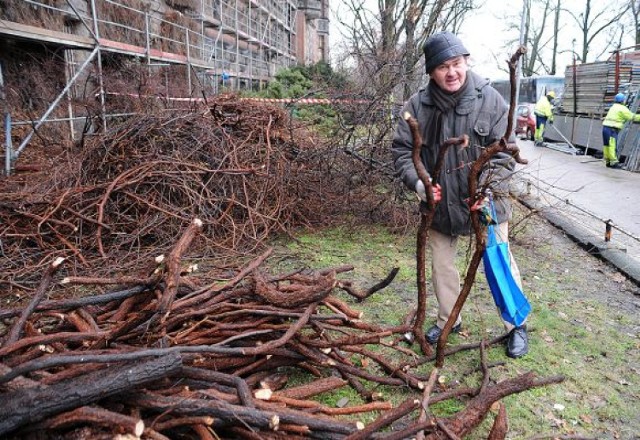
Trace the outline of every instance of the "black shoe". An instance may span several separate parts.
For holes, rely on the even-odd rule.
[[[437,325],[433,325],[432,327],[428,329],[425,335],[427,342],[432,345],[436,344],[442,332],[442,330]],[[460,332],[461,328],[461,324],[453,326],[451,333],[456,333]]]
[[[506,353],[508,357],[515,358],[520,358],[528,353],[528,337],[527,333],[526,326],[522,326],[513,328],[510,332],[508,337]]]
[[[618,169],[622,169],[623,165],[619,162],[612,164],[607,164],[608,169],[609,168]]]

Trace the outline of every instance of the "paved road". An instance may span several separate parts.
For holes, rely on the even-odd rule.
[[[529,160],[529,164],[524,166],[519,165],[515,188],[521,198],[536,207],[551,221],[566,230],[568,234],[587,246],[592,247],[640,284],[640,174],[626,171],[606,168],[603,161],[590,156],[572,155],[544,147],[535,147],[531,141],[519,140],[518,144],[524,157]],[[610,243],[605,241],[606,220],[610,220],[613,226]]]

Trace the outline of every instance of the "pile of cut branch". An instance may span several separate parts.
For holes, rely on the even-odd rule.
[[[272,277],[260,269],[270,250],[238,270],[230,280],[204,284],[181,259],[203,227],[197,218],[187,227],[166,257],[156,259],[157,267],[146,277],[95,278],[71,277],[61,280],[63,285],[120,286],[111,292],[74,299],[43,301],[64,260],[57,260],[48,266],[35,293],[26,308],[0,309],[0,318],[8,324],[0,350],[0,435],[27,436],[35,431],[68,438],[111,438],[118,434],[154,439],[186,438],[316,438],[329,439],[404,438],[419,433],[425,438],[461,438],[480,424],[496,401],[510,394],[560,381],[559,377],[539,378],[530,373],[489,386],[488,367],[484,358],[485,343],[458,347],[454,351],[481,347],[483,379],[481,387],[438,390],[436,369],[427,377],[416,372],[416,368],[434,359],[420,356],[400,344],[403,335],[412,330],[409,325],[389,326],[366,323],[359,312],[335,294],[340,289],[360,301],[391,283],[397,270],[393,270],[386,279],[366,290],[357,289],[351,282],[337,278],[353,268],[343,267],[312,272],[299,271]],[[316,395],[351,385],[365,402],[348,407],[331,407],[310,399]],[[450,418],[436,418],[428,410],[430,404],[453,398],[465,398],[466,407]],[[379,385],[415,390],[416,395],[396,408],[382,399]],[[383,413],[368,426],[357,421],[353,415],[379,410]],[[504,411],[496,420],[493,439],[504,438],[506,415]],[[307,382],[299,385],[300,372],[306,372]],[[400,431],[379,432],[395,424]],[[297,387],[288,383],[291,376],[298,378]],[[413,421],[406,421],[410,413],[417,413]]]
[[[371,217],[370,212],[396,209],[388,194],[372,192],[372,188],[382,177],[365,164],[315,141],[308,131],[295,125],[283,109],[276,106],[242,101],[233,96],[221,96],[209,102],[210,107],[199,111],[148,114],[131,118],[106,133],[85,138],[85,143],[58,165],[26,181],[6,179],[0,182],[0,239],[4,256],[0,265],[0,281],[20,290],[32,290],[46,261],[60,256],[74,261],[64,270],[98,276],[129,272],[143,261],[165,252],[192,218],[197,217],[203,221],[203,243],[193,251],[204,257],[236,255],[264,248],[264,241],[277,234],[290,233],[295,227],[327,224],[346,212],[357,218],[393,218],[390,214]],[[354,186],[353,176],[366,175]]]

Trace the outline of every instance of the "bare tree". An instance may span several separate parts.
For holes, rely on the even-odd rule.
[[[595,42],[602,43],[597,46],[603,49],[596,55],[596,59],[617,45],[618,47],[622,37],[624,28],[619,20],[629,11],[631,4],[627,1],[622,2],[616,1],[601,2],[589,0],[585,0],[584,9],[578,13],[568,9],[564,9],[573,19],[579,28],[581,35],[581,43],[582,45],[580,58],[583,63],[587,62],[591,47],[596,47]],[[595,8],[597,4],[600,8]]]
[[[635,35],[634,41],[636,46],[640,45],[640,0],[629,0],[629,6],[631,10],[632,14],[634,33],[634,37]]]
[[[640,44],[640,0],[612,0],[605,2],[594,0],[571,1],[555,0],[524,0],[524,43],[528,51],[522,59],[522,75],[527,76],[543,74],[555,75],[558,71],[558,54],[572,52],[577,61],[583,63],[593,59],[599,59],[612,50],[622,47],[622,42],[629,35],[625,35],[625,26],[633,26],[633,35]],[[510,17],[509,28],[512,34],[520,30],[521,15]],[[504,47],[512,47],[517,42],[513,39],[506,43]],[[496,59],[499,67],[503,70],[503,60]]]
[[[475,0],[377,0],[376,10],[371,10],[366,7],[369,2],[362,0],[346,0],[340,6],[348,11],[344,19],[338,18],[342,27],[346,32],[345,36],[349,46],[349,54],[356,62],[359,77],[366,81],[374,93],[390,93],[390,88],[396,86],[402,99],[408,98],[422,79],[423,73],[419,68],[422,44],[428,36],[441,29],[454,31],[458,30],[466,14],[474,8]]]
[[[449,24],[447,29],[454,33],[459,32],[466,16],[474,10],[478,8],[477,2],[473,0],[460,0],[452,3],[446,12],[446,15],[442,21]]]
[[[554,26],[553,33],[554,31],[553,43],[553,47],[551,68],[549,73],[552,75],[556,75],[556,61],[558,52],[558,48],[559,26],[560,20],[561,0],[557,0],[557,3],[555,9]]]
[[[543,11],[540,19],[535,26],[531,23],[529,31],[529,40],[524,40],[529,52],[529,55],[525,61],[523,61],[523,72],[524,76],[529,76],[541,73],[539,65],[543,65],[544,61],[542,54],[543,50],[549,42],[550,37],[546,36],[545,32],[547,21],[551,11],[550,0],[544,0],[542,3]],[[531,6],[527,9],[531,15]],[[529,20],[533,22],[530,15]]]
[[[522,12],[516,17],[511,17],[516,20],[509,25],[510,31],[520,30],[521,23],[523,23],[523,45],[527,48],[527,52],[522,57],[522,75],[527,77],[538,74],[555,74],[555,54],[557,50],[557,38],[560,18],[556,7],[552,6],[551,0],[524,0]],[[553,29],[549,32],[548,26],[551,14],[554,14]],[[509,48],[519,43],[515,40],[511,40],[506,43]],[[503,60],[495,60],[500,62],[499,66],[501,70],[507,71]],[[551,58],[551,66],[548,67],[546,61]],[[557,0],[558,6],[562,0]],[[524,20],[521,19],[524,13]]]

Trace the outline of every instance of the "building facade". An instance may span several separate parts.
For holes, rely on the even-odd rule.
[[[188,65],[204,77],[208,75],[222,77],[234,88],[254,88],[269,80],[278,69],[296,64],[310,64],[328,60],[328,0],[69,0],[4,0],[5,8],[0,11],[0,38],[44,43],[51,47],[83,51],[98,48],[103,52],[120,54],[137,57],[149,64],[166,63]]]

